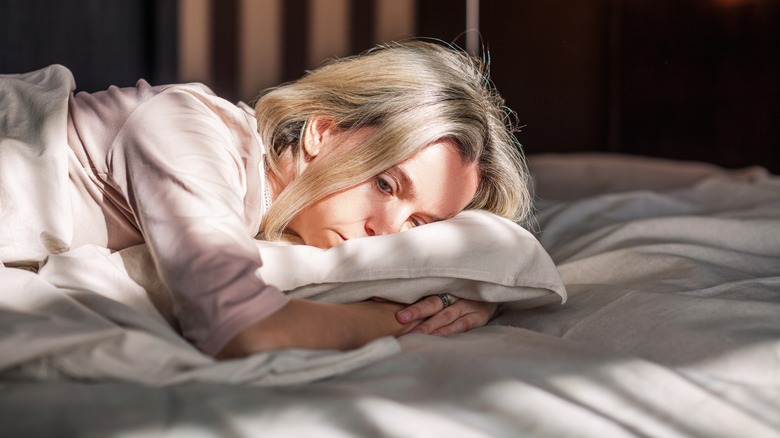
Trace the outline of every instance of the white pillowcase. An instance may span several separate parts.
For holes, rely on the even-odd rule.
[[[429,295],[446,292],[458,297],[490,302],[512,302],[526,300],[541,304],[555,300],[540,299],[545,297],[566,300],[566,291],[554,263],[532,234],[515,223],[484,211],[465,211],[451,219],[422,226],[397,234],[350,240],[327,250],[309,246],[282,244],[258,241],[263,263],[257,274],[266,282],[276,286],[293,297],[340,303],[360,301],[376,296],[399,302],[410,303]]]

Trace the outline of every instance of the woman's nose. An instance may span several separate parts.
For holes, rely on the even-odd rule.
[[[384,214],[372,216],[367,222],[365,226],[367,235],[370,236],[392,234],[400,232],[403,228],[405,222],[404,215],[400,213],[385,212]]]

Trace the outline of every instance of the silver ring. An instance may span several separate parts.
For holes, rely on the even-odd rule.
[[[448,306],[452,304],[451,296],[447,293],[442,293],[437,295],[441,300],[443,305],[443,308],[447,308]]]

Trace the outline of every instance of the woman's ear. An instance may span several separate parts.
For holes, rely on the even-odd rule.
[[[304,135],[303,148],[308,161],[318,156],[322,150],[323,146],[332,135],[332,122],[320,117],[313,117],[306,124]]]

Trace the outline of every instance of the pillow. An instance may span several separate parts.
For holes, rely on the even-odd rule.
[[[463,298],[492,302],[507,302],[531,300],[538,305],[558,298],[565,302],[566,291],[554,263],[533,235],[515,223],[484,211],[465,211],[448,220],[429,224],[395,234],[350,240],[330,249],[257,241],[264,265],[256,272],[266,283],[274,285],[295,298],[305,298],[337,303],[361,301],[375,296],[403,303],[411,303],[425,296],[445,292]],[[538,300],[548,296],[551,300]]]

